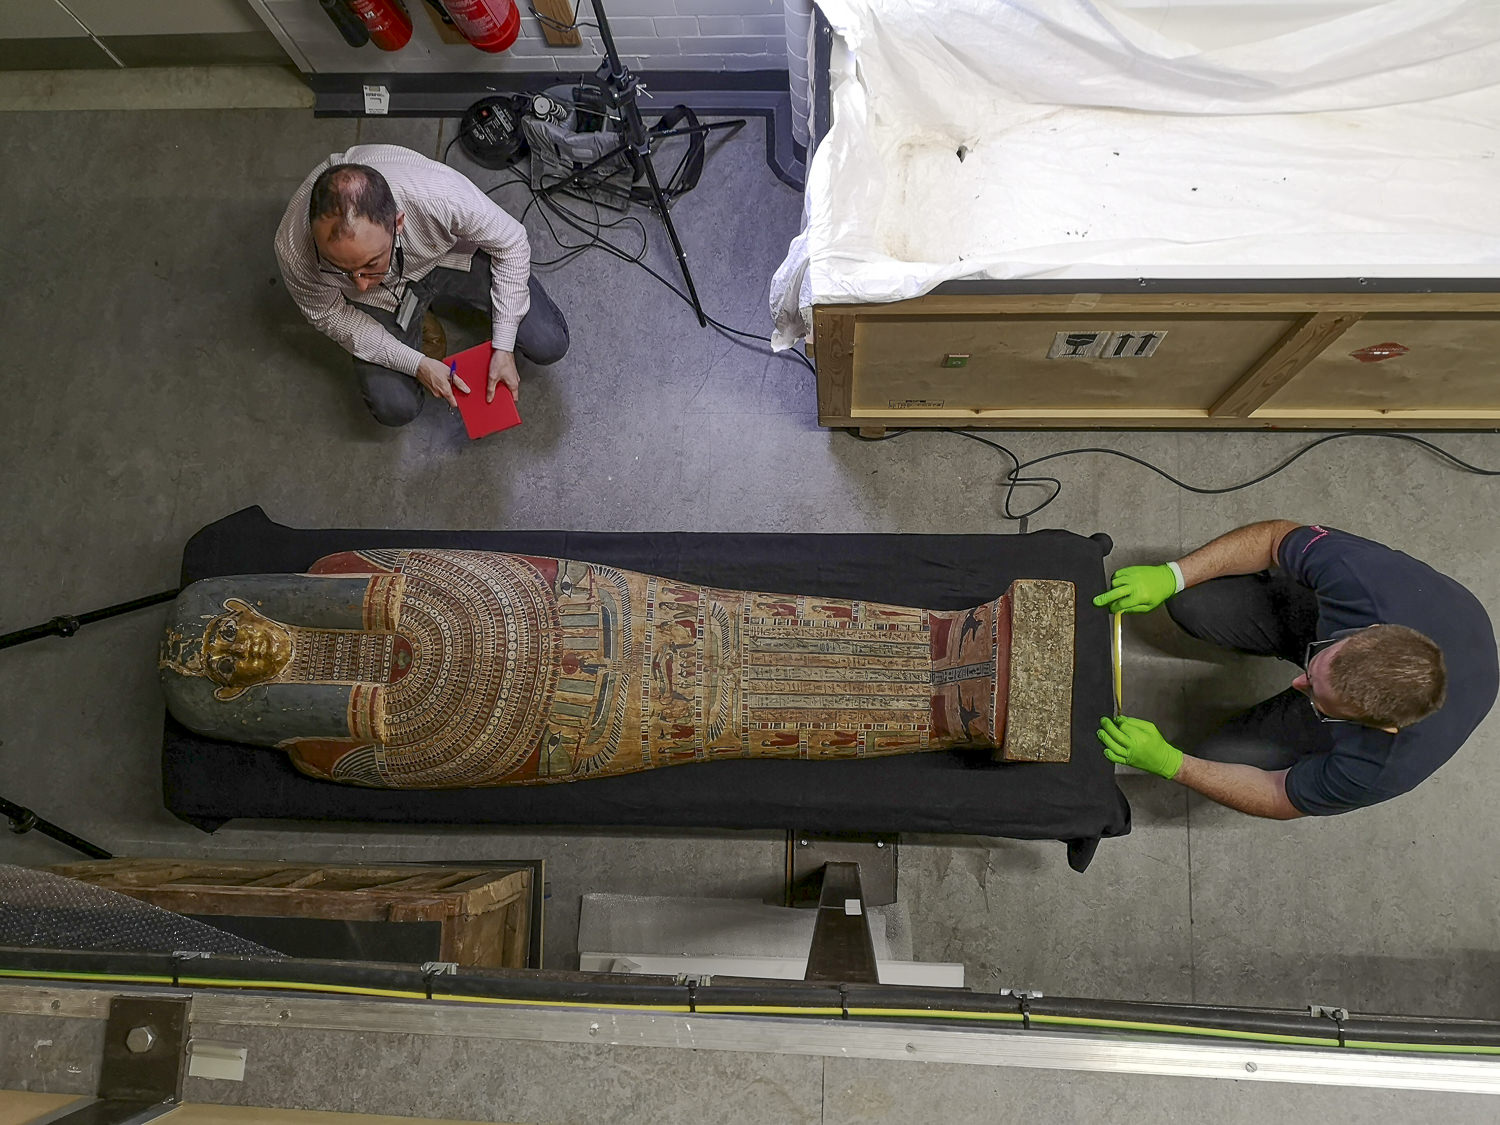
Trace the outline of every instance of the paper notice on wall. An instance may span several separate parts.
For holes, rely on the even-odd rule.
[[[387,115],[389,111],[390,97],[388,86],[380,85],[367,85],[362,86],[365,113],[375,115]]]

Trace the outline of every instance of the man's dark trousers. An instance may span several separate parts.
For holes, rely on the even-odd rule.
[[[469,271],[438,268],[419,281],[409,283],[418,296],[417,307],[406,330],[399,328],[395,313],[365,305],[358,305],[403,343],[419,349],[424,315],[429,310],[441,314],[463,309],[491,314],[491,261],[486,251],[476,251]],[[362,396],[375,419],[386,426],[403,426],[417,417],[430,393],[413,377],[355,357],[353,365]],[[548,365],[559,361],[568,351],[569,333],[564,317],[533,274],[529,280],[530,306],[517,331],[515,351],[535,365]],[[484,393],[485,387],[471,387],[471,392]]]
[[[1281,574],[1261,573],[1217,578],[1189,588],[1166,602],[1167,611],[1178,626],[1194,637],[1244,654],[1279,657],[1301,668],[1308,645],[1316,639],[1317,603],[1313,592]],[[1333,747],[1328,725],[1318,719],[1307,696],[1291,687],[1227,720],[1219,729],[1191,751],[1194,756],[1213,761],[1246,764],[1267,770],[1286,769],[1305,756],[1326,753]]]

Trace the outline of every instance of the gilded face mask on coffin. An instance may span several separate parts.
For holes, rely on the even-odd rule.
[[[159,662],[169,708],[177,721],[206,736],[285,749],[298,769],[314,777],[387,788],[438,788],[549,783],[629,773],[672,764],[747,757],[854,758],[972,746],[991,748],[1008,758],[1058,761],[1069,756],[1074,592],[1070,583],[1019,581],[1001,598],[966,610],[942,611],[816,597],[721,590],[583,562],[472,551],[379,550],[328,555],[304,575],[254,575],[202,580],[186,588],[174,603]]]

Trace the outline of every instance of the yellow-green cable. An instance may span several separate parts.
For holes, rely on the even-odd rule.
[[[686,1004],[677,1005],[574,1001],[557,1001],[508,997],[492,997],[434,993],[431,999],[464,1003],[473,1003],[532,1007],[537,1006],[554,1008],[628,1010],[670,1013],[691,1014],[692,1008]]]
[[[387,998],[416,999],[424,1000],[428,998],[425,992],[406,990],[384,989],[350,985],[334,985],[304,982],[271,981],[234,978],[215,978],[180,976],[178,980],[181,987],[228,987],[274,989],[375,996]]]
[[[1385,1051],[1430,1052],[1491,1055],[1500,1055],[1500,1046],[1477,1044],[1459,1044],[1448,1046],[1429,1044],[1360,1040],[1345,1040],[1345,1047]]]
[[[792,1015],[804,1016],[809,1015],[842,1016],[845,1010],[841,1007],[809,1006],[804,1007],[767,1005],[711,1005],[697,1004],[692,1011],[699,1014]]]
[[[27,978],[38,978],[72,980],[89,980],[114,983],[140,983],[173,985],[173,978],[169,976],[102,973],[93,973],[35,970],[17,970],[0,968],[0,976]]]
[[[1337,1038],[1289,1035],[1200,1026],[1030,1013],[908,1008],[848,1007],[850,1016],[955,1020],[1041,1024],[1187,1035],[1301,1046],[1340,1047]],[[197,977],[133,974],[120,974],[0,968],[0,977],[97,982],[212,987],[273,989],[428,1000],[425,992],[303,982]],[[841,1016],[845,1008],[824,1006],[753,1005],[696,1005],[637,1004],[472,996],[435,992],[430,998],[444,1002],[557,1008],[623,1010],[684,1014],[745,1014],[811,1016]],[[1345,1039],[1344,1048],[1434,1054],[1500,1055],[1500,1045],[1410,1043],[1390,1041]]]
[[[983,1022],[1022,1022],[1025,1018],[1020,1012],[993,1012],[962,1010],[943,1010],[939,1014],[930,1009],[850,1007],[848,1011],[851,1016],[862,1015],[881,1017],[899,1017],[932,1018],[935,1014],[945,1018]]]

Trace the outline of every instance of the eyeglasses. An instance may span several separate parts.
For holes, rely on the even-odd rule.
[[[1337,643],[1358,630],[1342,631],[1327,639],[1312,642],[1306,648],[1302,665],[1305,672],[1309,671],[1312,658],[1316,652]],[[1308,694],[1309,704],[1320,723],[1347,723],[1355,720],[1332,717],[1323,712],[1317,705],[1311,694]],[[1309,688],[1312,682],[1309,675]]]
[[[348,271],[329,266],[314,246],[319,264],[319,272],[344,277],[351,281],[371,280],[383,283],[395,271],[395,281],[399,283],[404,273],[404,255],[399,232],[392,232],[392,247],[386,269],[380,271],[366,270]]]

